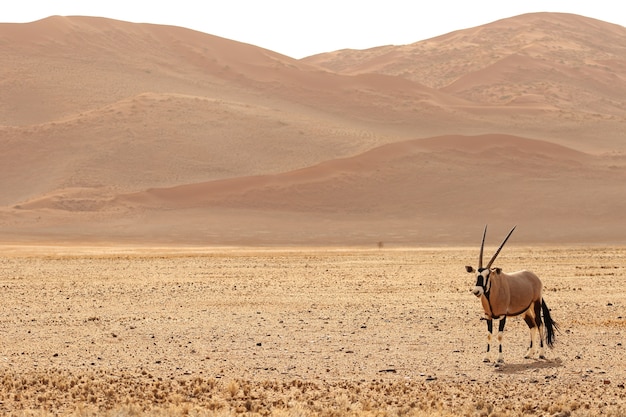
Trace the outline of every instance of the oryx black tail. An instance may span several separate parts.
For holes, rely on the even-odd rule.
[[[551,317],[549,308],[547,306],[544,300],[542,299],[541,305],[544,324],[545,326],[545,332],[546,344],[551,348],[553,347],[555,340],[555,331],[558,330],[558,326]]]

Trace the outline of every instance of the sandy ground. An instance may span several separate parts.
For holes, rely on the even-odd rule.
[[[496,264],[508,272],[527,267],[543,278],[545,298],[560,328],[555,349],[547,351],[547,360],[523,359],[529,336],[522,319],[509,319],[505,335],[505,365],[498,367],[482,362],[487,333],[479,302],[469,291],[475,280],[463,267],[477,262],[476,248],[348,250],[266,249],[4,247],[0,260],[0,413],[7,415],[225,415],[243,413],[262,415],[620,415],[626,414],[626,373],[624,369],[626,248],[576,247],[541,248],[506,247]]]

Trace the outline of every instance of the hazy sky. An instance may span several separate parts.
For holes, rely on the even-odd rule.
[[[520,1],[498,0],[433,0],[429,1],[409,0],[175,0],[168,1],[118,0],[2,0],[0,6],[0,23],[29,22],[53,15],[76,15],[99,16],[134,22],[177,25],[266,48],[296,58],[347,48],[360,49],[391,44],[406,44],[524,13],[544,11],[574,13],[626,26],[626,13],[622,12],[623,2],[619,0],[531,0]]]

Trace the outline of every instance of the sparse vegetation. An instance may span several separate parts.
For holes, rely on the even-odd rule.
[[[0,285],[4,293],[0,311],[0,414],[12,416],[294,416],[596,416],[622,416],[626,411],[625,372],[620,364],[623,357],[626,293],[621,283],[626,276],[626,248],[543,248],[503,252],[497,261],[512,270],[521,264],[536,266],[550,289],[551,312],[563,330],[547,361],[522,360],[528,337],[523,322],[511,318],[507,331],[507,364],[498,368],[480,363],[484,332],[476,299],[462,288],[471,286],[461,266],[475,257],[475,249],[372,250],[299,250],[151,251],[139,249],[117,253],[100,249],[52,254],[14,251],[0,259]]]
[[[516,385],[506,386],[499,384],[493,389],[485,389],[485,384],[473,381],[460,382],[376,381],[364,382],[344,381],[307,383],[303,386],[302,381],[231,381],[226,383],[203,379],[152,381],[140,376],[129,374],[119,377],[104,373],[75,375],[64,372],[47,371],[47,374],[31,373],[24,376],[4,373],[2,385],[2,406],[4,413],[23,416],[35,416],[59,414],[74,416],[124,416],[143,415],[166,416],[196,415],[201,416],[251,414],[263,416],[299,415],[304,416],[330,415],[335,416],[459,416],[525,416],[530,415],[589,416],[601,411],[606,415],[620,416],[624,411],[623,400],[587,400],[582,404],[567,391],[575,386],[560,387],[535,385],[548,392],[549,399],[539,392],[525,394],[519,399],[515,398]],[[601,396],[604,391],[597,389],[591,394]],[[496,393],[497,388],[505,391]],[[14,378],[21,382],[13,383]]]

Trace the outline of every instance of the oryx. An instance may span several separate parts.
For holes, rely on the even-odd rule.
[[[515,226],[510,231],[487,265],[483,268],[483,252],[487,227],[485,226],[480,250],[478,270],[470,266],[465,266],[468,273],[477,273],[476,285],[472,291],[475,296],[480,298],[487,322],[488,338],[487,352],[484,361],[489,363],[492,340],[493,324],[494,319],[499,320],[499,329],[497,337],[498,347],[498,363],[503,362],[502,343],[503,333],[507,316],[523,315],[524,319],[530,330],[530,346],[525,356],[527,359],[534,355],[538,342],[539,346],[539,358],[545,359],[543,347],[544,339],[549,347],[553,346],[557,326],[550,316],[550,312],[542,296],[542,282],[532,271],[524,270],[508,274],[503,272],[501,268],[492,268],[492,265],[503,247],[515,229]],[[545,322],[545,335],[543,326]]]

